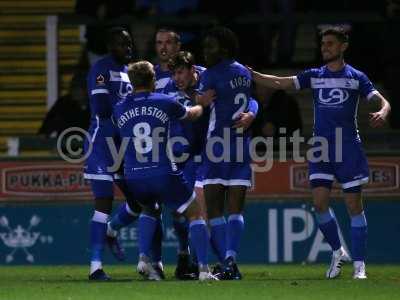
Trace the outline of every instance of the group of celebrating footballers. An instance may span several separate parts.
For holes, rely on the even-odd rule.
[[[246,191],[251,185],[250,135],[248,130],[258,111],[257,101],[250,97],[253,83],[277,89],[312,89],[315,115],[314,134],[328,139],[330,149],[337,150],[335,135],[337,127],[343,131],[343,161],[335,162],[335,151],[329,151],[329,161],[309,162],[309,176],[319,228],[332,248],[332,261],[326,275],[330,279],[339,276],[342,264],[351,259],[340,243],[336,220],[329,206],[330,189],[335,178],[342,186],[351,221],[352,258],[354,266],[353,278],[366,279],[365,261],[367,226],[361,199],[361,186],[368,181],[368,165],[357,130],[356,118],[359,96],[380,101],[381,109],[371,115],[370,122],[373,127],[382,126],[390,110],[390,105],[364,74],[344,62],[343,56],[348,44],[348,36],[339,28],[330,28],[322,33],[321,51],[326,65],[320,68],[307,70],[293,77],[279,77],[262,74],[242,65],[235,60],[239,44],[234,33],[226,27],[216,27],[206,33],[203,43],[203,51],[207,69],[196,65],[192,53],[180,50],[180,36],[171,29],[159,29],[155,37],[155,46],[159,64],[155,66],[146,61],[131,62],[133,43],[130,34],[123,28],[116,27],[109,30],[107,40],[109,54],[94,65],[87,76],[91,113],[90,139],[85,140],[85,150],[90,152],[85,164],[84,177],[90,181],[96,204],[90,227],[91,258],[89,280],[111,280],[102,267],[102,256],[106,243],[117,259],[124,260],[124,252],[117,241],[118,230],[137,220],[139,236],[139,255],[138,272],[148,280],[160,280],[164,278],[161,250],[163,234],[161,212],[163,206],[172,211],[174,229],[179,241],[178,259],[175,275],[177,279],[220,280],[240,280],[242,276],[237,265],[237,256],[244,227],[243,215]],[[111,218],[115,183],[122,192],[126,200]],[[208,250],[209,244],[219,261],[211,271],[208,264]],[[224,143],[208,143],[212,138],[226,141],[229,150],[222,161],[213,159],[225,153]],[[123,154],[122,165],[115,172],[115,152]],[[170,143],[171,139],[184,137],[185,142]]]

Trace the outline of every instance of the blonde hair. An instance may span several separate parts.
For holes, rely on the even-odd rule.
[[[135,89],[140,88],[149,88],[153,86],[154,86],[155,80],[155,74],[154,67],[150,62],[146,61],[138,61],[140,62],[133,63],[128,65],[128,75],[130,80],[132,84]]]

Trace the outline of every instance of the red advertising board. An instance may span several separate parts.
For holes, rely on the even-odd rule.
[[[292,160],[287,162],[274,162],[271,169],[267,172],[259,173],[255,172],[253,175],[254,188],[250,191],[249,195],[257,197],[261,196],[272,197],[299,197],[310,196],[308,176],[308,168],[307,163],[296,163]],[[370,171],[369,182],[363,189],[365,196],[393,196],[400,195],[399,178],[400,157],[369,157],[369,167]],[[341,194],[341,187],[336,181],[331,192],[335,195]]]
[[[57,201],[84,200],[92,198],[90,187],[89,183],[83,179],[82,165],[71,164],[63,161],[15,161],[11,162],[0,162],[0,201],[18,201],[31,200],[40,201],[44,200]],[[253,172],[253,186],[249,193],[249,197],[306,197],[310,195],[307,164],[292,161],[284,162],[277,161],[272,164],[272,168],[266,172]],[[399,177],[400,157],[375,157],[369,159],[370,173],[370,180],[363,190],[366,196],[400,196]],[[341,194],[341,187],[336,183],[333,188],[333,194]]]
[[[17,162],[0,162],[0,181],[1,185],[0,200],[23,200],[27,199],[32,200],[58,200],[85,199],[91,197],[91,192],[89,184],[84,180],[82,171],[83,169],[82,165],[76,165],[67,163],[63,161],[51,162],[45,161],[25,162]]]

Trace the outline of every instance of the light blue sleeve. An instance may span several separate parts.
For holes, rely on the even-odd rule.
[[[248,104],[247,111],[252,113],[255,117],[256,116],[258,112],[258,108],[259,108],[257,100],[255,100],[255,99],[251,97],[249,102]]]
[[[369,100],[376,94],[379,92],[375,89],[375,88],[372,83],[369,79],[364,73],[360,72],[359,79],[359,90],[361,95]]]

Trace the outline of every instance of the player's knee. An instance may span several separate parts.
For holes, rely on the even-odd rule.
[[[242,214],[243,212],[243,205],[237,204],[235,205],[230,205],[228,209],[228,213],[231,215],[232,214]]]
[[[197,201],[193,201],[183,213],[186,218],[190,221],[201,219],[202,219],[202,216],[201,209]]]
[[[355,186],[357,187],[346,188],[348,189],[343,189],[344,194],[347,208],[348,212],[351,216],[358,215],[363,212],[363,208],[361,194],[361,186]]]
[[[316,213],[321,214],[327,212],[329,208],[328,204],[316,201],[314,201],[314,208],[316,212]]]
[[[361,201],[349,201],[346,203],[348,212],[350,216],[353,216],[361,214],[363,212],[363,208],[362,203]]]
[[[241,214],[243,211],[244,207],[245,199],[235,198],[236,199],[231,199],[229,200],[228,211],[229,214]]]
[[[223,216],[223,210],[219,209],[217,206],[207,205],[207,212],[208,218],[215,218]]]
[[[316,212],[316,213],[321,214],[327,212],[329,209],[329,199],[328,199],[324,197],[315,197],[314,195],[313,204],[314,208]]]

